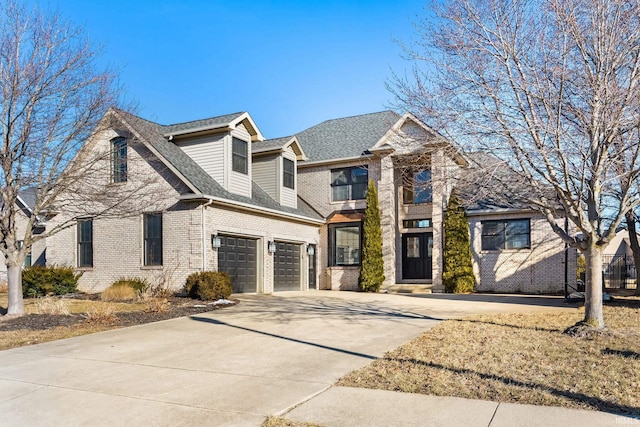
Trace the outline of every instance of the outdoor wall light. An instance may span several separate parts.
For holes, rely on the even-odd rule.
[[[307,253],[309,256],[313,256],[315,253],[315,249],[313,245],[309,244],[307,246]]]
[[[212,234],[211,237],[211,245],[213,249],[217,249],[221,247],[221,238],[216,234]]]
[[[268,244],[268,251],[270,254],[274,254],[275,253],[277,249],[276,244],[274,241],[269,241]]]

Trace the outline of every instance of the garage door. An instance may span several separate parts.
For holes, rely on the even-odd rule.
[[[276,251],[274,255],[274,291],[301,290],[300,271],[300,249],[302,245],[276,241]]]
[[[232,279],[233,289],[233,293],[252,292],[257,292],[257,248],[256,239],[252,239],[233,236],[221,236],[221,246],[218,250],[218,266],[219,270],[229,273]]]

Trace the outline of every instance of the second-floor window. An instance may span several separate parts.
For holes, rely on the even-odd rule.
[[[295,165],[293,161],[285,158],[283,161],[283,186],[287,188],[294,189],[295,187]]]
[[[422,170],[411,170],[405,173],[403,185],[403,199],[405,204],[411,204],[432,203],[431,171],[428,169],[424,169]]]
[[[354,167],[331,170],[332,201],[340,201],[365,199],[368,182],[368,170],[366,166],[364,167]]]
[[[248,145],[247,141],[246,141],[233,137],[232,142],[232,170],[239,173],[248,174]]]
[[[122,183],[127,181],[127,143],[125,138],[121,137],[112,140],[112,182],[117,183]]]
[[[482,250],[520,249],[528,249],[531,247],[530,234],[530,219],[512,219],[508,220],[496,220],[482,221]]]
[[[93,267],[93,223],[92,219],[84,219],[77,222],[77,242],[78,252],[77,266],[80,268],[84,268]]]

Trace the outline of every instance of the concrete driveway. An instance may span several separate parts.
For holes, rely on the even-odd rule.
[[[434,295],[417,297],[396,295],[317,291],[284,293],[268,296],[257,295],[239,296],[240,305],[219,311],[0,352],[0,422],[5,425],[227,425],[259,426],[267,416],[281,413],[319,394],[348,372],[365,365],[444,319],[488,312],[571,310],[560,298],[472,295],[468,296]]]

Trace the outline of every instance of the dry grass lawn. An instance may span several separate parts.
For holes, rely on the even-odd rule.
[[[144,310],[146,305],[142,303],[117,303],[77,299],[25,298],[24,302],[25,308],[25,314],[66,314],[61,312],[51,312],[50,307],[54,306],[57,311],[62,303],[67,313],[73,315],[83,315],[89,317],[94,313],[113,312],[127,312]],[[83,322],[72,327],[62,326],[41,330],[22,329],[18,330],[0,331],[0,350],[35,344],[98,332],[114,328],[106,322]],[[7,307],[7,293],[0,291],[0,307]]]
[[[339,385],[508,402],[558,406],[640,415],[640,298],[620,299],[604,308],[609,333],[590,339],[573,338],[561,332],[583,318],[583,309],[572,312],[529,314],[487,315],[443,322],[414,340],[387,354],[367,367],[353,372],[339,381]]]

